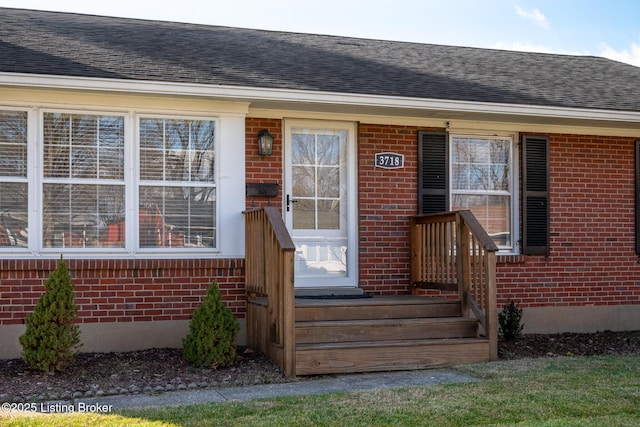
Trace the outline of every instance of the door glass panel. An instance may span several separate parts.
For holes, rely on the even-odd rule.
[[[292,193],[294,198],[313,198],[315,194],[315,168],[306,166],[293,166],[293,180],[294,184],[292,188]]]
[[[346,213],[347,194],[346,173],[347,131],[318,129],[291,129],[291,195],[292,201],[290,205],[292,236],[296,246],[296,279],[315,278],[338,278],[347,276],[347,251],[348,239]]]
[[[292,210],[293,212],[293,225],[294,229],[311,229],[315,228],[316,217],[315,214],[316,210],[315,208],[315,204],[313,200],[300,200],[295,202]]]
[[[298,133],[292,134],[292,164],[305,165],[311,165],[315,163],[315,150],[314,135]]]
[[[339,135],[318,135],[317,142],[318,140],[318,165],[340,165],[340,139]]]
[[[317,186],[318,196],[324,198],[330,198],[339,199],[340,195],[340,171],[339,167],[318,167],[318,181]]]
[[[331,229],[338,230],[340,227],[340,204],[339,200],[318,200],[318,228],[323,229]]]

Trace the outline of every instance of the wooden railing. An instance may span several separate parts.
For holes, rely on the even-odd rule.
[[[463,316],[468,317],[472,315],[479,320],[485,336],[490,342],[490,360],[497,360],[497,318],[496,295],[496,257],[497,247],[470,211],[458,211],[438,214],[424,214],[415,216],[410,218],[411,236],[411,280],[413,292],[418,293],[419,289],[433,289],[458,292],[462,306]]]
[[[287,377],[295,376],[294,293],[294,263],[295,247],[278,210],[274,207],[265,207],[244,212],[246,229],[245,236],[245,285],[247,296],[247,341],[250,346],[270,356],[279,366]]]

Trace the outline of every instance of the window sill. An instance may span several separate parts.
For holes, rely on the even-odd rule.
[[[514,264],[525,263],[527,258],[523,255],[507,254],[497,254],[496,259],[496,263],[499,264]]]

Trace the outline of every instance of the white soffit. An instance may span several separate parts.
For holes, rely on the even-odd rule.
[[[87,78],[9,73],[0,73],[0,86],[51,89],[75,90],[154,95],[200,97],[235,102],[250,102],[253,110],[293,110],[347,114],[381,115],[426,118],[477,120],[546,124],[585,125],[591,127],[602,127],[640,129],[640,112],[507,104],[432,99],[406,98],[372,95],[336,93],[296,90],[161,82]]]

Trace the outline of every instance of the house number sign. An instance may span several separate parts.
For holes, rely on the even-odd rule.
[[[388,169],[398,169],[404,167],[404,155],[396,153],[386,152],[381,153],[375,153],[375,166],[378,167]]]

